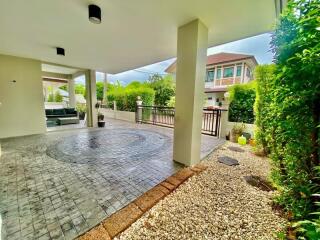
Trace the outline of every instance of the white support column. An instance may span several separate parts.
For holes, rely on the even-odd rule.
[[[69,101],[69,107],[74,108],[75,108],[76,104],[75,93],[75,88],[74,79],[72,76],[71,79],[68,80],[68,85]]]
[[[173,160],[188,166],[196,164],[200,161],[201,141],[202,110],[203,106],[204,82],[206,69],[208,38],[208,28],[198,19],[178,28],[177,61],[176,96],[176,104],[174,136]]]
[[[87,126],[90,127],[97,127],[97,120],[98,122],[97,115],[97,110],[95,106],[97,102],[96,89],[96,71],[92,70],[88,70],[85,75],[86,79],[86,96],[87,116]]]

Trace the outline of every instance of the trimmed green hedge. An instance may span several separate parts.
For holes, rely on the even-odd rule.
[[[113,108],[113,101],[116,101],[117,105],[117,109],[121,111],[128,111],[135,112],[136,110],[136,105],[137,97],[140,96],[142,101],[143,101],[143,105],[153,105],[155,96],[155,93],[153,89],[146,87],[142,85],[135,88],[129,85],[129,86],[125,88],[123,87],[117,87],[108,92],[107,96],[108,102],[109,107]]]
[[[240,84],[234,85],[228,88],[229,94],[230,104],[228,114],[229,112],[229,121],[234,122],[241,122],[251,124],[255,123],[254,122],[254,104],[256,95],[255,90],[255,81],[253,81],[247,84]]]
[[[314,201],[312,194],[320,192],[319,176],[320,154],[320,77],[319,73],[320,65],[320,33],[318,29],[320,22],[320,10],[318,1],[297,0],[288,2],[289,7],[281,17],[272,36],[272,50],[275,54],[275,66],[264,66],[257,68],[258,94],[256,105],[256,123],[258,127],[258,143],[269,153],[273,163],[272,179],[279,188],[280,193],[276,199],[290,214],[294,220],[311,219],[310,212],[319,212],[320,208]],[[305,227],[314,234],[318,234],[316,238],[307,239],[320,239],[320,226],[315,227],[312,223],[307,223]]]
[[[258,147],[262,150],[265,155],[271,152],[268,146],[268,142],[272,141],[267,133],[268,129],[269,129],[273,122],[273,117],[269,111],[271,106],[272,106],[273,102],[272,92],[274,87],[275,73],[276,66],[273,64],[269,65],[261,65],[256,67],[255,72],[255,76],[257,84],[256,93],[256,98],[254,107],[255,115],[255,123],[256,127],[255,136],[256,141],[259,145]]]

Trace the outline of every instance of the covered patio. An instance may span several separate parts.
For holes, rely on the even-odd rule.
[[[2,141],[2,154],[0,167],[0,207],[2,222],[2,239],[72,239],[90,229],[116,211],[122,208],[175,172],[183,166],[172,161],[172,153],[173,133],[172,129],[148,125],[138,125],[118,120],[107,119],[107,126],[104,130],[88,129],[53,132],[42,135],[6,139]],[[225,142],[223,140],[203,135],[201,152],[202,158]]]
[[[201,158],[221,144],[223,140],[201,135],[201,122],[207,48],[270,31],[285,2],[280,0],[186,1],[182,0],[170,1],[127,0],[118,2],[104,1],[25,1],[12,0],[0,2],[0,28],[2,33],[0,49],[0,135],[2,150],[0,165],[0,210],[2,222],[1,234],[6,239],[71,239],[86,231],[183,166],[191,166],[200,162]],[[97,130],[96,72],[117,73],[164,60],[177,56],[176,95],[176,109],[174,130],[152,126],[134,125],[122,122],[110,121],[106,129]],[[46,121],[43,101],[41,64],[45,63],[81,70],[76,74],[84,74],[86,83],[87,128],[46,134]],[[93,3],[100,7],[102,19],[88,19],[88,5]],[[61,56],[57,51],[62,48],[66,49]]]

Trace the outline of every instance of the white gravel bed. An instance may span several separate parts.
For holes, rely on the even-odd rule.
[[[231,151],[226,146],[239,146],[236,144],[230,143],[226,143],[223,147],[211,154],[203,163],[208,166],[207,170],[199,175],[194,176],[182,185],[174,192],[161,201],[150,210],[117,238],[121,240],[134,239],[140,240],[145,239],[193,239],[197,240],[204,239],[224,239],[228,240],[235,239],[255,240],[262,239],[277,239],[276,233],[284,229],[287,221],[272,211],[270,203],[273,192],[266,192],[249,185],[244,181],[243,177],[249,175],[267,176],[270,170],[267,158],[258,157],[252,154],[249,146],[243,147],[246,151],[242,153]],[[236,158],[241,165],[230,167],[217,162],[217,156],[228,156]]]

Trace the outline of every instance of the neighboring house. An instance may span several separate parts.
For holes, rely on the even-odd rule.
[[[224,95],[227,91],[227,87],[236,84],[240,84],[250,82],[253,78],[253,70],[258,64],[254,56],[250,55],[230,53],[226,53],[222,52],[222,53],[215,54],[208,56],[207,64],[206,68],[205,91],[207,97],[206,106],[217,106],[222,105],[224,99]],[[175,74],[176,72],[176,61],[164,71],[168,73]]]

